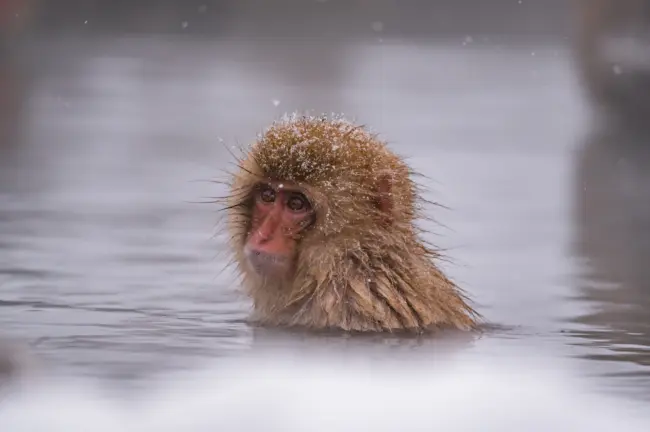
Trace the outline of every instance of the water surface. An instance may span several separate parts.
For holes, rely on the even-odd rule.
[[[123,37],[36,43],[24,64],[3,75],[4,85],[14,91],[3,93],[0,154],[0,326],[3,336],[27,343],[51,367],[76,375],[127,383],[166,371],[181,371],[201,362],[271,346],[296,347],[319,340],[304,334],[279,335],[248,326],[249,300],[240,295],[230,269],[224,271],[224,236],[218,227],[218,206],[201,202],[224,193],[224,187],[207,181],[221,176],[232,161],[227,146],[250,142],[261,129],[286,111],[342,112],[373,128],[429,179],[427,197],[449,208],[431,208],[438,223],[430,240],[444,248],[452,261],[443,266],[469,294],[492,327],[481,337],[442,340],[353,342],[335,337],[337,347],[433,347],[435,353],[478,362],[540,352],[552,358],[573,360],[573,374],[591,376],[604,390],[637,399],[648,397],[650,340],[647,259],[650,255],[650,212],[647,138],[590,123],[567,47],[545,44],[491,45],[468,40],[433,43],[393,40],[348,44],[289,39],[282,44],[257,40],[202,41],[169,38]]]

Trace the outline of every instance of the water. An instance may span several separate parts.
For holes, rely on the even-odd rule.
[[[28,67],[4,74],[3,117],[0,150],[0,325],[2,336],[25,344],[49,374],[69,378],[27,391],[25,398],[8,402],[4,419],[20,432],[42,412],[44,425],[72,431],[72,423],[115,430],[202,430],[220,425],[231,430],[256,430],[261,424],[270,430],[356,430],[364,418],[375,431],[401,424],[406,430],[445,426],[510,430],[529,422],[528,427],[572,426],[566,430],[611,430],[609,421],[636,431],[648,423],[620,423],[623,413],[648,397],[650,340],[646,258],[650,255],[647,138],[590,123],[566,46],[544,44],[492,45],[452,40],[435,44],[391,39],[354,44],[288,40],[282,44],[244,39],[216,42],[176,39],[125,37],[36,43]],[[209,181],[230,167],[229,145],[248,142],[266,125],[286,111],[343,112],[375,129],[418,170],[431,178],[428,197],[450,208],[436,210],[432,241],[445,249],[452,261],[443,266],[470,295],[492,326],[480,337],[457,335],[430,340],[320,338],[300,332],[287,334],[248,326],[249,302],[239,292],[226,262],[217,206],[201,202],[224,194],[224,187]],[[417,368],[398,363],[375,365],[377,359],[396,362],[403,356],[419,361]],[[351,362],[328,360],[333,353],[361,355]],[[124,403],[130,396],[145,405],[140,411]],[[307,407],[308,402],[329,409],[329,416]],[[198,367],[208,368],[189,378],[179,374]],[[603,402],[612,412],[592,408]],[[377,397],[384,385],[389,399]]]

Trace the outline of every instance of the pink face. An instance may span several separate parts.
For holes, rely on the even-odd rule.
[[[297,187],[289,183],[277,182],[271,182],[264,184],[260,184],[253,196],[253,203],[251,227],[246,243],[245,250],[248,261],[259,275],[265,277],[280,278],[288,276],[291,272],[293,260],[295,255],[298,235],[312,220],[314,212],[311,204],[304,193]]]

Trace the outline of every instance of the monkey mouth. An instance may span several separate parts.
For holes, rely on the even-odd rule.
[[[248,248],[245,251],[249,266],[261,277],[269,277],[278,278],[286,275],[290,266],[290,261],[288,257]]]

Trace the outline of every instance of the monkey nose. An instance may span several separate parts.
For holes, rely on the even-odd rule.
[[[264,230],[258,229],[256,235],[257,233],[257,237],[262,241],[266,241],[272,238],[272,231],[268,230]]]

